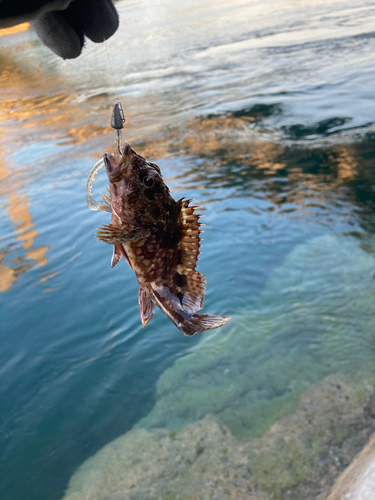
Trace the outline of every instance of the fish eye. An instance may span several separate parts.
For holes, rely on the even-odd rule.
[[[149,176],[145,176],[143,179],[143,182],[146,188],[152,188],[155,184],[155,179]]]

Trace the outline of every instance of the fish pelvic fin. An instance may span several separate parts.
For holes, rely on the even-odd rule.
[[[101,193],[101,198],[102,196],[103,203],[99,203],[98,207],[99,209],[100,210],[112,213],[111,202],[111,198],[110,193],[107,186],[107,191],[108,195],[103,195],[105,194]]]
[[[152,301],[149,295],[145,291],[140,288],[139,293],[139,298],[140,312],[142,324],[144,328],[148,323],[155,313],[155,305]]]
[[[190,319],[180,323],[178,327],[182,333],[186,336],[192,336],[203,331],[215,329],[223,325],[228,322],[232,318],[225,316],[214,315],[206,314],[194,314]]]
[[[180,261],[177,267],[177,285],[181,294],[181,302],[184,310],[190,314],[194,314],[203,308],[206,285],[206,281],[205,276],[200,273],[195,269],[198,259],[202,230],[200,230],[199,215],[193,211],[199,207],[189,206],[190,200],[185,200],[181,199],[177,202],[180,207],[180,220],[182,235],[178,246],[180,258]]]

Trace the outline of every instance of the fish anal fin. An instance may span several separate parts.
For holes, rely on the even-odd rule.
[[[205,276],[195,270],[196,265],[198,258],[201,238],[200,237],[201,230],[199,230],[200,225],[199,220],[200,215],[196,214],[194,211],[196,207],[189,206],[190,200],[186,200],[180,199],[178,203],[180,207],[180,220],[182,237],[179,242],[179,253],[180,259],[177,268],[177,289],[181,298],[181,303],[184,310],[190,314],[193,314],[202,309],[203,305],[206,286],[206,281]]]
[[[203,308],[204,298],[206,285],[206,281],[205,276],[201,274],[196,271],[190,271],[190,274],[187,278],[187,290],[183,291],[183,288],[181,288],[182,298],[181,303],[184,310],[189,313],[193,314]]]
[[[187,336],[192,336],[203,331],[210,330],[220,327],[226,323],[232,318],[224,316],[205,314],[194,314],[192,318],[182,323],[179,328],[182,333]]]
[[[133,269],[133,267],[128,256],[126,252],[126,250],[125,250],[123,245],[120,245],[121,250],[122,254],[127,262],[131,269]]]
[[[121,259],[123,254],[122,253],[121,246],[119,245],[114,245],[113,249],[113,253],[111,263],[111,270]]]
[[[152,301],[149,295],[144,290],[140,289],[139,292],[139,301],[142,326],[145,327],[153,316],[155,312],[155,305]]]

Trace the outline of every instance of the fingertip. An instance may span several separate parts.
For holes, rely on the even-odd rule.
[[[83,30],[74,30],[65,18],[62,12],[58,11],[54,11],[46,14],[31,23],[34,30],[41,41],[58,56],[64,59],[73,59],[78,57],[81,53],[84,42]]]
[[[85,35],[95,43],[100,43],[109,38],[115,33],[119,25],[119,17],[116,9],[111,0],[77,0],[68,8],[74,10],[76,19],[83,31]]]

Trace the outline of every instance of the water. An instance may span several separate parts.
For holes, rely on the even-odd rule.
[[[259,434],[265,428],[242,410],[261,403],[264,419],[272,422],[274,398],[301,391],[329,373],[374,368],[374,285],[375,179],[374,6],[368,1],[294,2],[259,1],[227,3],[192,1],[180,6],[168,0],[159,3],[118,1],[121,23],[119,31],[107,44],[115,74],[111,73],[105,46],[88,43],[83,55],[76,61],[61,61],[42,46],[31,30],[0,37],[0,209],[0,343],[2,476],[0,494],[5,500],[62,499],[72,473],[92,454],[136,425],[178,428],[215,410],[237,435]],[[89,212],[85,203],[85,181],[92,166],[112,145],[112,131],[108,125],[116,93],[120,96],[128,122],[124,134],[138,152],[159,164],[174,197],[194,197],[205,215],[204,245],[199,268],[208,278],[205,312],[233,315],[232,323],[209,335],[185,339],[160,311],[145,330],[140,327],[136,278],[123,262],[110,271],[111,248],[93,239],[94,230],[109,219],[106,214]],[[223,385],[223,371],[235,389],[227,404],[216,408],[204,392],[189,400],[195,385],[207,379]],[[182,398],[167,419],[163,413],[165,391]],[[201,357],[220,346],[213,368],[207,367]],[[247,386],[240,397],[236,392],[246,380],[256,377],[257,387]],[[104,191],[105,175],[102,171],[95,182],[95,192]],[[309,363],[308,375],[301,378],[298,359]],[[236,338],[243,353],[236,363]],[[284,382],[275,383],[291,364]],[[189,381],[175,375],[191,373]],[[345,321],[334,327],[345,310]]]

